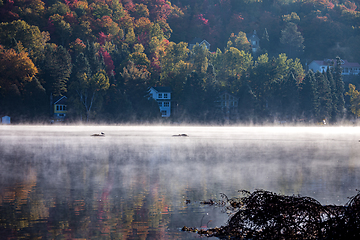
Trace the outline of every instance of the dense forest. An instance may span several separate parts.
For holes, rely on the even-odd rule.
[[[294,121],[331,122],[354,118],[360,115],[360,93],[355,89],[360,87],[358,75],[345,80],[341,73],[340,58],[353,62],[360,62],[360,0],[174,0],[170,1],[160,0],[0,0],[0,115],[10,115],[15,122],[49,121],[51,114],[50,98],[66,95],[68,99],[68,121],[84,121],[113,123],[162,121],[169,122],[193,122],[208,123],[229,121],[234,122]],[[172,88],[172,116],[168,119],[162,119],[156,102],[147,98],[150,86],[166,86]],[[226,114],[217,104],[220,93],[225,91],[239,98],[238,106],[230,114]],[[324,73],[307,71],[307,66],[311,60],[333,59],[339,63]],[[255,29],[260,40],[260,49],[253,53],[248,37]],[[204,39],[211,44],[210,49],[197,45],[189,50],[189,44],[195,37]]]

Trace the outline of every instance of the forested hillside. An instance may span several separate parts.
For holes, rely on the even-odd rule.
[[[171,86],[173,113],[169,121],[216,122],[231,121],[272,121],[276,119],[284,121],[319,121],[326,119],[331,122],[358,115],[359,94],[356,90],[358,77],[352,78],[352,87],[346,95],[340,64],[323,74],[305,70],[312,60],[333,59],[337,57],[353,62],[360,62],[360,13],[358,8],[360,1],[312,0],[295,1],[275,0],[96,0],[0,0],[0,115],[10,115],[16,122],[35,121],[48,121],[51,117],[50,97],[68,96],[68,121],[85,121],[113,123],[155,121],[160,120],[161,116],[156,101],[146,98],[150,86]],[[218,97],[224,90],[240,99],[237,107],[229,114],[218,106]],[[260,49],[254,54],[247,38],[255,29],[260,40]],[[207,40],[211,45],[210,50],[198,45],[189,51],[188,43],[196,37]]]

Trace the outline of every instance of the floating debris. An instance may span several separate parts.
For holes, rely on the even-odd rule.
[[[180,134],[176,135],[171,135],[174,137],[188,137],[188,135],[186,134]]]
[[[99,137],[105,137],[105,133],[103,132],[99,133],[101,134],[93,134],[90,136]]]
[[[202,204],[211,205],[217,204],[216,203],[214,200],[210,199],[208,200],[203,201],[199,202]]]
[[[200,229],[183,226],[182,231],[195,232],[203,236],[212,237],[217,237],[221,239],[287,239],[360,239],[360,193],[352,197],[345,206],[326,205],[322,205],[316,200],[310,197],[280,195],[264,190],[257,190],[252,193],[241,189],[242,197],[238,198],[228,199],[226,195],[222,194],[224,200],[216,203],[224,206],[230,215],[227,225],[217,228],[205,229]]]

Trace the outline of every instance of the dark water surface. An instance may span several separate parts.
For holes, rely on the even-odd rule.
[[[0,130],[0,239],[188,239],[201,238],[195,234],[179,231],[183,226],[194,227],[214,227],[226,224],[228,217],[220,207],[201,205],[200,201],[209,199],[220,200],[220,192],[230,197],[238,196],[237,190],[244,189],[248,190],[263,189],[283,194],[299,194],[316,198],[323,204],[345,204],[350,196],[355,195],[360,187],[360,130],[356,127],[222,127],[87,126],[2,126]],[[104,132],[106,137],[90,137],[90,134]],[[171,137],[185,132],[190,137]],[[191,200],[188,205],[184,200]]]

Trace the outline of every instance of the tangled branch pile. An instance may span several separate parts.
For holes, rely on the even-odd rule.
[[[242,189],[242,197],[230,199],[223,195],[225,200],[218,203],[223,205],[231,212],[230,217],[226,226],[204,230],[200,229],[184,227],[183,231],[197,232],[199,234],[210,237],[217,237],[221,239],[316,239],[360,239],[360,193],[352,197],[345,206],[322,205],[316,200],[309,197],[280,195],[264,190],[257,190],[251,193]]]

